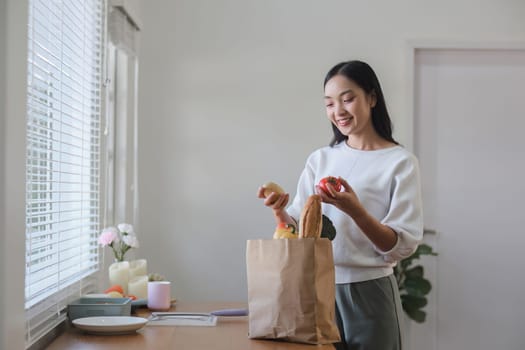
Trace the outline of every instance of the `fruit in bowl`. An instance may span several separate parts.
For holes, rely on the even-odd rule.
[[[131,298],[132,300],[136,300],[136,296],[130,294],[126,295],[123,290],[122,286],[118,285],[113,285],[104,291],[104,294],[109,297],[114,298],[122,298],[126,297],[127,298]]]

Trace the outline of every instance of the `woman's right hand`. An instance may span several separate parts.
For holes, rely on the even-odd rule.
[[[264,191],[265,190],[262,186],[259,187],[257,197],[264,199],[264,205],[272,209],[276,223],[286,223],[292,225],[297,229],[297,224],[295,220],[287,213],[286,209],[289,199],[289,193],[284,193],[280,194],[273,192],[266,197],[265,198]]]
[[[264,205],[272,209],[276,214],[284,210],[285,210],[287,204],[289,199],[289,194],[287,193],[280,194],[273,192],[267,197],[265,197],[264,192],[264,187],[260,186],[258,190],[258,198],[264,199]]]

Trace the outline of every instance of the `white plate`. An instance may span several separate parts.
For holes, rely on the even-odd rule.
[[[124,316],[106,316],[104,317],[91,317],[79,318],[72,321],[74,326],[89,333],[98,334],[124,334],[133,332],[145,326],[148,320],[140,317]]]

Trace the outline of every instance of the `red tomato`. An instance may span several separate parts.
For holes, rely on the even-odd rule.
[[[328,176],[320,180],[319,185],[319,186],[325,193],[329,194],[329,192],[326,186],[329,183],[336,192],[340,192],[342,187],[340,180],[337,178],[332,176]]]

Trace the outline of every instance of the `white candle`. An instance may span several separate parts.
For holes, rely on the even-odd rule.
[[[129,269],[130,278],[137,276],[142,276],[147,275],[147,263],[146,259],[140,259],[136,260],[130,261],[130,271]]]
[[[127,294],[128,283],[129,279],[129,261],[123,261],[121,262],[115,262],[109,266],[109,281],[111,286],[116,285],[120,285],[123,289],[124,293]]]
[[[128,293],[129,295],[133,295],[139,299],[147,299],[148,277],[149,276],[144,275],[143,276],[139,276],[131,277],[128,284]]]

